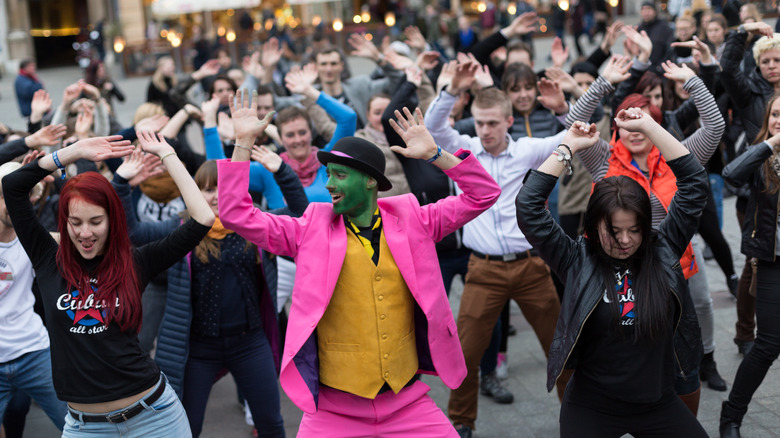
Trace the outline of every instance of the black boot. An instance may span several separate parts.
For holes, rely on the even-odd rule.
[[[741,425],[742,420],[746,412],[746,409],[741,411],[734,408],[729,405],[728,401],[724,401],[722,404],[722,409],[720,419],[720,424],[719,428],[720,438],[740,438],[740,434],[739,430]]]
[[[704,355],[701,362],[699,373],[701,381],[706,381],[709,388],[718,391],[727,391],[727,385],[723,378],[720,375],[713,357],[713,351]]]

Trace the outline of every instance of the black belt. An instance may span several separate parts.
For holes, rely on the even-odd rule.
[[[136,402],[130,407],[122,411],[109,415],[78,413],[71,410],[70,414],[74,419],[85,422],[98,422],[115,424],[127,421],[141,413],[146,407],[139,402]],[[147,405],[151,405],[159,399],[163,393],[166,385],[165,378],[162,378],[156,390],[146,396],[142,399]]]
[[[538,256],[537,252],[533,249],[518,253],[513,253],[501,255],[488,255],[472,250],[472,254],[478,258],[490,261],[501,261],[508,262],[522,260],[534,256]]]

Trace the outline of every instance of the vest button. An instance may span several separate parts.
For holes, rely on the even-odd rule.
[[[382,337],[383,340],[386,340],[387,338],[387,334],[383,334]]]
[[[383,300],[383,295],[378,295],[377,298],[380,302],[381,301]]]
[[[385,372],[384,376],[385,378],[389,377],[389,372]]]
[[[390,355],[386,353],[383,355],[384,359],[387,359],[389,356]]]
[[[380,276],[382,275],[377,275],[375,278],[376,281],[380,281],[382,277]]]
[[[380,316],[380,320],[384,320],[386,319],[386,315],[385,314],[381,314]]]

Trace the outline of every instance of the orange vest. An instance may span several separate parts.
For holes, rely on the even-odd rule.
[[[667,212],[670,204],[677,190],[676,178],[657,148],[653,146],[647,158],[647,163],[649,170],[649,180],[632,162],[633,158],[630,152],[623,144],[621,140],[613,137],[611,154],[608,160],[609,167],[605,178],[613,176],[627,176],[638,182],[648,193],[655,195]],[[680,261],[683,273],[686,280],[698,272],[698,268],[691,243],[689,243]]]

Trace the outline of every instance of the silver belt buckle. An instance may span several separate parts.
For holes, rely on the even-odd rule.
[[[121,423],[122,422],[127,421],[126,414],[128,413],[128,409],[123,411],[109,416],[106,416],[107,421],[111,424]]]
[[[508,262],[516,260],[518,258],[516,253],[512,253],[510,254],[506,254],[502,255],[502,259],[504,262]]]

